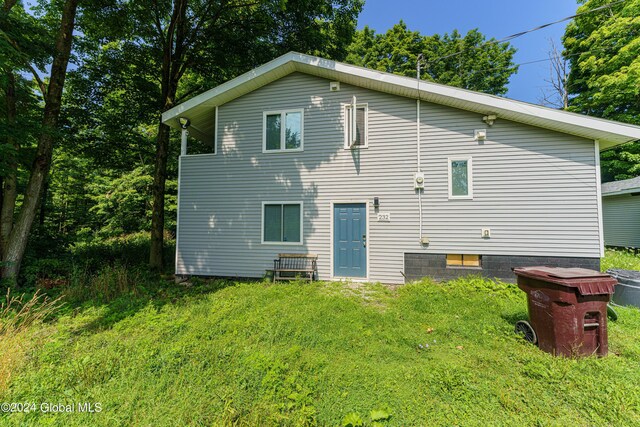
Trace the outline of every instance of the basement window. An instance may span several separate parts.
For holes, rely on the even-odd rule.
[[[470,267],[481,268],[481,258],[479,255],[463,254],[446,254],[446,267]]]

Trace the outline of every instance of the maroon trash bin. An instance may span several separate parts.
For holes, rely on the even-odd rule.
[[[552,354],[569,356],[592,355],[606,356],[608,350],[607,327],[607,306],[617,281],[608,275],[597,271],[579,268],[524,267],[514,269],[518,282],[518,287],[527,293],[529,317],[539,348]]]

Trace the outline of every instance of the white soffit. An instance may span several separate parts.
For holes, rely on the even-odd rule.
[[[640,139],[640,127],[626,124],[558,110],[487,94],[429,82],[421,80],[418,87],[418,81],[414,78],[405,77],[298,53],[290,52],[223,84],[201,94],[163,113],[163,122],[179,130],[178,117],[187,117],[198,131],[194,136],[200,139],[213,139],[214,125],[213,115],[215,106],[221,105],[296,71],[373,90],[416,99],[419,95],[422,100],[478,113],[483,115],[494,114],[500,118],[600,141],[600,146],[602,150],[627,142]]]

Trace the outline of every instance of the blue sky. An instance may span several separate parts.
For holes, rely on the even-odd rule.
[[[469,29],[478,28],[488,38],[494,37],[497,39],[575,14],[578,5],[575,0],[422,0],[365,0],[365,5],[358,22],[359,29],[367,25],[378,32],[384,32],[402,19],[410,29],[426,35],[449,32],[457,28],[464,35]],[[541,62],[521,66],[517,74],[511,77],[507,97],[538,104],[542,91],[548,84],[543,80],[549,77],[549,62]],[[555,39],[557,46],[561,46],[560,40],[568,21],[516,38],[510,43],[518,49],[513,62],[520,63],[548,58],[549,39]]]

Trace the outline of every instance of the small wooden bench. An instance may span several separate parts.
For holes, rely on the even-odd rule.
[[[312,282],[317,271],[317,260],[318,256],[314,254],[292,254],[282,253],[278,255],[278,259],[274,260],[274,266],[273,281],[282,280],[294,280],[300,277]]]

